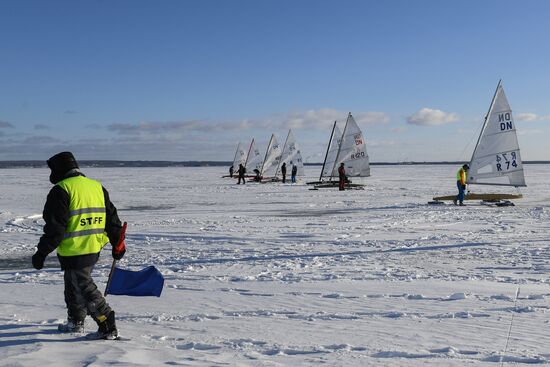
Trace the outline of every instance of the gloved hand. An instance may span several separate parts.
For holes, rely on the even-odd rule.
[[[462,189],[465,190],[466,190],[466,185],[462,185]]]
[[[125,241],[123,239],[117,246],[113,246],[112,251],[112,257],[116,260],[121,260],[124,255],[126,251],[125,245]]]
[[[127,225],[125,221],[122,227],[119,238],[117,244],[112,246],[112,255],[115,260],[120,260],[124,255],[126,251],[125,242],[125,236]]]
[[[37,251],[32,257],[32,264],[35,269],[39,270],[43,268],[45,260],[46,257]]]

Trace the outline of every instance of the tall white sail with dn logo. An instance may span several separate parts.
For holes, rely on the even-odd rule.
[[[264,178],[274,178],[278,166],[281,158],[282,151],[280,146],[274,134],[272,134],[270,141],[267,148],[261,171],[261,176]]]
[[[240,163],[241,164],[245,164],[247,156],[246,155],[243,145],[239,142],[237,148],[234,158],[233,165],[234,169],[238,169]]]
[[[516,129],[511,110],[500,81],[498,85],[487,115],[470,163],[467,180],[468,184],[496,185],[513,186],[526,186],[518,142],[516,133]]]
[[[320,177],[320,182],[324,177],[328,177],[332,178],[332,174],[337,156],[340,146],[342,139],[342,133],[336,124],[335,120],[329,144]]]
[[[297,143],[296,139],[290,128],[283,148],[281,158],[279,162],[279,167],[277,168],[275,176],[278,177],[281,172],[281,167],[283,163],[286,163],[286,168],[288,173],[291,173],[292,167],[294,164],[297,168],[297,176],[301,177],[304,176],[304,166],[300,150]]]
[[[342,162],[345,166],[346,175],[350,177],[370,177],[370,170],[369,157],[366,150],[366,144],[362,133],[351,113],[349,113],[344,130],[341,143],[333,169],[332,176],[338,177],[338,168]]]
[[[249,175],[253,174],[256,168],[259,172],[263,164],[262,157],[260,151],[255,144],[255,139],[252,139],[249,149],[247,157],[245,163],[245,167]]]

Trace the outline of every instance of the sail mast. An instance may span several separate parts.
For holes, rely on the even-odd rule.
[[[481,139],[484,131],[487,125],[488,119],[490,115],[494,105],[498,91],[501,85],[501,80],[503,79],[500,79],[498,83],[492,100],[488,111],[485,117],[484,122],[484,123],[481,130],[475,147],[473,151],[472,156],[470,160],[470,167],[472,164],[472,162]]]
[[[262,161],[261,175],[263,175],[265,163],[266,160],[273,141],[274,134],[272,134],[272,135],[269,142],[263,162]]]
[[[237,155],[239,151],[239,148],[241,144],[240,141],[237,146],[237,147],[234,157],[233,164],[233,166],[236,160],[237,156]]]
[[[328,145],[322,168],[320,175],[319,181],[323,180],[322,179],[325,166],[326,162],[329,152],[330,149],[333,136],[336,126],[337,121],[335,120],[332,131],[330,136]]]
[[[286,138],[283,148],[283,149],[281,153],[281,159],[280,159],[276,169],[274,177],[276,178],[280,167],[283,156],[283,155],[285,151],[289,136],[290,136],[291,130],[290,128]]]
[[[336,156],[336,161],[335,159],[334,165],[331,171],[331,174],[330,179],[332,179],[332,174],[336,165],[337,165],[340,157],[339,157],[341,150],[344,138],[347,130],[349,119],[351,115],[351,112],[349,112],[344,129],[342,136],[342,140],[339,146],[338,152]]]
[[[252,147],[254,144],[254,138],[253,138],[250,144],[247,156],[245,162],[244,167],[246,167]]]

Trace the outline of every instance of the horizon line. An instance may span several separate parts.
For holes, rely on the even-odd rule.
[[[159,160],[113,160],[94,159],[90,160],[78,160],[79,165],[83,167],[190,167],[213,166],[231,166],[233,162],[229,161],[199,161],[195,160],[183,161]],[[0,160],[0,168],[36,168],[47,167],[46,160]],[[398,162],[370,162],[370,165],[459,165],[464,163],[464,161],[402,161]],[[550,160],[531,160],[521,162],[524,164],[550,164]],[[305,166],[322,166],[323,162],[316,162],[314,163],[304,163]]]

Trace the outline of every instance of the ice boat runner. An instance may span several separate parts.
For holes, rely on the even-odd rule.
[[[342,162],[344,164],[347,177],[370,177],[370,168],[369,157],[366,150],[366,144],[362,132],[355,121],[351,113],[349,113],[346,122],[339,147],[334,164],[331,169],[330,178],[334,177],[338,177],[338,168]],[[316,188],[338,187],[338,181],[329,181],[315,185]],[[354,184],[350,181],[345,186],[350,188],[354,187],[356,188],[364,186],[360,184]],[[320,175],[322,179],[323,171]]]
[[[281,148],[274,134],[272,134],[270,141],[268,145],[263,163],[260,172],[260,176],[262,181],[276,181],[276,172],[280,162],[282,153]]]
[[[287,137],[284,144],[279,163],[275,172],[275,179],[279,181],[279,176],[281,176],[281,167],[283,163],[286,163],[287,168],[290,172],[294,164],[297,168],[297,176],[300,177],[304,176],[304,166],[300,150],[297,144],[296,139],[290,128]]]
[[[512,112],[500,81],[499,81],[471,159],[467,176],[466,184],[503,186],[524,187],[526,186],[515,125],[513,119]],[[522,194],[481,194],[467,193],[463,199],[473,200],[497,201],[521,198]],[[451,195],[432,198],[437,201],[446,200],[454,200],[457,196]]]

